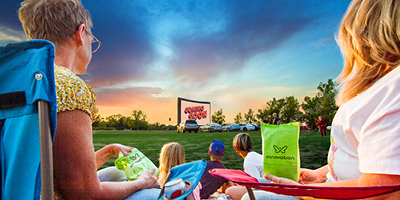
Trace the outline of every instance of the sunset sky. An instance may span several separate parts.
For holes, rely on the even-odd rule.
[[[84,7],[90,11],[94,25],[92,32],[103,43],[98,52],[95,53],[86,73],[80,76],[97,92],[97,104],[102,118],[114,114],[131,115],[133,110],[141,110],[147,113],[148,121],[152,123],[158,122],[172,125],[177,123],[177,97],[195,100],[211,102],[211,114],[222,108],[228,122],[232,122],[236,114],[248,112],[250,108],[255,111],[266,108],[266,102],[274,98],[281,98],[293,95],[301,102],[305,96],[316,96],[318,83],[337,78],[342,69],[343,59],[335,40],[337,29],[350,1],[346,0],[221,0],[160,0],[152,1],[114,0],[110,1],[100,0],[83,0]],[[26,40],[17,13],[20,1],[10,0],[0,0],[0,45]]]

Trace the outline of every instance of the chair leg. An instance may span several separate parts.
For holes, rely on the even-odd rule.
[[[248,190],[249,197],[251,200],[255,200],[255,197],[253,191],[251,187],[246,186],[247,192]]]
[[[52,142],[52,138],[50,129],[49,108],[48,103],[39,99],[38,106],[40,137],[40,144],[41,166],[41,199],[53,199],[53,165]]]

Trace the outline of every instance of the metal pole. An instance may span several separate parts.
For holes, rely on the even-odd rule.
[[[38,104],[39,125],[40,137],[40,143],[41,165],[41,199],[48,200],[53,199],[53,164],[52,143],[52,139],[50,126],[49,107],[47,102],[39,99]]]

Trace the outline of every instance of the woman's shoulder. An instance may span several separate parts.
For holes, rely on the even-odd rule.
[[[87,112],[93,121],[95,115],[97,114],[98,110],[95,106],[96,99],[96,95],[93,89],[89,86],[79,77],[67,68],[55,65],[54,69],[55,79],[57,98],[57,106],[58,104],[57,112],[62,112],[62,111],[79,109]]]
[[[67,83],[69,87],[79,86],[81,87],[85,87],[85,82],[79,77],[67,68],[55,65],[54,68],[54,72],[56,84],[57,87],[57,84],[65,84]]]
[[[254,151],[250,151],[250,153],[249,151],[245,159],[245,162],[258,162],[259,159],[260,161],[260,157],[262,161],[262,155]]]
[[[400,73],[400,68],[398,67],[385,76],[375,83],[369,88],[362,93],[351,99],[345,103],[341,105],[336,114],[333,121],[334,124],[344,126],[352,126],[355,124],[363,124],[364,128],[368,126],[368,124],[373,124],[384,116],[390,116],[387,114],[397,112],[400,108],[400,104],[397,104],[400,100],[400,80],[398,73]]]

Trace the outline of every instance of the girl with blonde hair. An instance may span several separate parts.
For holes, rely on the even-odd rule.
[[[185,156],[183,147],[178,143],[174,142],[164,144],[161,150],[160,156],[159,159],[160,166],[159,167],[159,172],[158,181],[160,186],[163,187],[164,185],[169,172],[172,167],[186,163],[185,162]]]
[[[169,172],[174,166],[177,166],[185,163],[185,156],[183,147],[178,143],[176,142],[172,142],[170,143],[164,144],[161,150],[160,156],[159,159],[159,169],[158,182],[161,188],[163,188]],[[188,197],[189,199],[194,200],[200,200],[200,193],[201,185],[200,182]]]
[[[389,185],[400,184],[400,128],[397,123],[400,116],[400,65],[400,0],[352,0],[344,17],[338,33],[337,40],[345,59],[343,70],[339,77],[341,88],[337,101],[340,106],[333,120],[331,132],[331,145],[328,157],[328,165],[315,170],[302,169],[300,173],[300,184],[321,183],[322,186],[343,187],[355,187]],[[267,179],[278,183],[291,184],[299,184],[290,180],[269,175],[265,175]],[[397,199],[400,195],[400,191],[378,197],[382,199]]]

